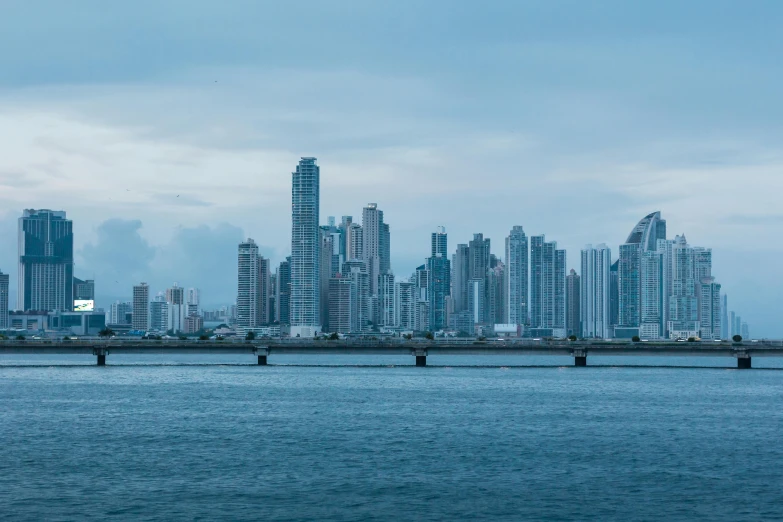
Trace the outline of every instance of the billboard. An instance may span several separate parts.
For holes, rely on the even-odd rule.
[[[88,312],[94,311],[94,300],[75,300],[73,310],[76,312]]]

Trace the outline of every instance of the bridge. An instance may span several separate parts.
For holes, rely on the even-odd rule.
[[[722,341],[675,342],[581,341],[524,339],[494,339],[485,341],[470,339],[385,339],[305,340],[301,339],[213,340],[165,340],[119,339],[114,338],[93,340],[0,340],[0,354],[86,354],[96,356],[97,366],[104,366],[109,354],[242,354],[254,357],[258,365],[266,365],[270,356],[281,355],[407,355],[415,358],[415,366],[425,367],[428,356],[446,355],[477,356],[497,355],[504,356],[571,356],[576,367],[587,366],[587,356],[699,356],[736,358],[738,369],[751,369],[753,357],[783,357],[783,341],[726,342]]]

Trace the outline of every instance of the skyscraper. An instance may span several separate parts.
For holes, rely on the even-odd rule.
[[[438,227],[437,231],[432,234],[432,256],[428,258],[426,267],[428,274],[427,288],[428,310],[428,328],[433,331],[439,330],[447,327],[446,306],[446,298],[450,293],[450,283],[451,269],[447,254],[447,235],[444,227]]]
[[[508,305],[506,323],[510,324],[523,325],[527,323],[528,313],[528,278],[529,266],[528,241],[522,226],[514,226],[506,240],[506,293]]]
[[[611,268],[612,262],[610,249],[605,244],[601,244],[596,247],[589,245],[581,251],[581,281],[580,296],[581,302],[580,307],[582,336],[589,338],[610,338],[610,310]]]
[[[133,304],[132,327],[133,330],[142,331],[146,332],[149,328],[149,286],[144,281],[138,285],[133,285]]]
[[[687,338],[693,336],[698,336],[700,331],[696,276],[698,267],[702,272],[705,267],[699,265],[695,249],[688,244],[685,235],[676,236],[672,252],[671,263],[672,291],[669,302],[669,314],[667,325],[670,338]]]
[[[730,330],[728,312],[727,294],[723,294],[721,300],[721,339],[726,340],[730,338],[729,332]]]
[[[271,286],[271,261],[263,256],[259,256],[257,265],[258,269],[257,309],[257,317],[256,326],[267,325],[270,321],[269,299],[272,291]]]
[[[168,326],[174,333],[187,331],[185,322],[187,317],[187,306],[185,302],[185,289],[181,287],[175,282],[173,287],[166,289],[166,299],[168,306]]]
[[[0,329],[4,329],[8,328],[9,306],[9,275],[5,274],[0,271]]]
[[[379,300],[381,315],[379,325],[387,327],[392,327],[397,326],[395,306],[396,305],[395,294],[396,289],[395,278],[393,271],[389,270],[380,276],[379,281]]]
[[[330,310],[330,306],[329,302],[331,285],[330,281],[338,270],[332,270],[333,254],[335,249],[334,238],[328,226],[323,226],[319,228],[320,240],[320,259],[319,263],[321,268],[319,276],[319,289],[320,323],[324,331],[332,331],[329,324]]]
[[[362,257],[366,263],[370,280],[370,294],[377,299],[379,293],[378,288],[381,272],[381,254],[384,231],[383,211],[379,210],[376,203],[370,203],[363,209],[362,216],[362,224],[363,238]]]
[[[486,291],[487,297],[487,308],[488,312],[487,321],[490,325],[505,323],[508,315],[508,311],[506,289],[506,274],[505,276],[506,266],[499,259],[488,271],[486,281],[487,287]]]
[[[395,301],[395,324],[404,331],[413,331],[415,328],[415,310],[416,306],[415,293],[415,283],[406,281],[397,281],[395,284],[395,291],[394,295]]]
[[[625,244],[620,245],[617,274],[617,284],[618,326],[622,329],[624,336],[629,336],[631,332],[641,333],[642,315],[642,263],[644,258],[648,269],[655,263],[655,256],[643,256],[643,252],[654,252],[659,251],[659,240],[666,240],[666,221],[661,218],[661,213],[657,211],[647,215],[639,221],[627,238]],[[658,319],[651,319],[655,314],[653,313],[661,300],[661,293],[647,291],[645,297],[654,301],[645,303],[644,309],[650,312],[646,328],[651,329],[653,324],[657,324]],[[647,270],[648,282],[647,290],[651,290],[650,279],[655,271]]]
[[[721,297],[721,285],[715,282],[714,278],[710,276],[702,279],[699,286],[699,311],[700,335],[702,339],[716,340],[722,338]]]
[[[539,236],[531,236],[530,241],[531,248],[530,253],[530,302],[531,328],[552,329],[552,335],[560,337],[565,336],[565,276],[566,254],[564,250],[557,250],[557,242],[546,242],[544,234]]]
[[[359,328],[356,322],[356,312],[357,304],[355,303],[356,293],[351,278],[342,277],[340,273],[337,276],[329,280],[329,329],[331,332],[344,333],[349,333]]]
[[[291,336],[311,337],[320,331],[320,269],[319,213],[320,171],[314,157],[303,157],[292,174],[292,245],[291,268]]]
[[[568,336],[582,337],[581,326],[581,300],[580,296],[581,286],[580,277],[572,268],[569,274],[566,278],[566,328]]]
[[[95,285],[94,280],[83,280],[73,277],[73,300],[95,300]]]
[[[278,268],[276,278],[276,291],[277,295],[275,300],[276,306],[275,319],[282,325],[290,325],[290,307],[291,285],[291,258],[289,255],[285,261],[281,262]]]
[[[149,330],[160,332],[165,332],[169,330],[168,321],[168,304],[165,299],[165,295],[160,291],[155,297],[150,304],[150,319]]]
[[[639,336],[645,340],[664,338],[666,329],[665,317],[666,273],[664,263],[664,254],[656,251],[640,251],[640,258],[639,282],[640,288],[640,313]]]
[[[200,290],[197,288],[189,288],[187,292],[187,315],[192,316],[199,315],[200,308]]]
[[[245,242],[238,244],[238,276],[237,299],[237,312],[236,325],[239,330],[243,332],[258,325],[258,310],[259,263],[258,248],[253,239],[248,238]]]
[[[470,278],[469,271],[469,249],[467,244],[458,244],[456,252],[452,258],[452,284],[451,293],[454,313],[458,313],[468,309],[468,282]]]
[[[18,288],[18,302],[17,306],[20,310],[55,311],[70,311],[73,307],[73,240],[72,221],[67,219],[64,211],[26,209],[19,221],[18,233],[19,257]]]
[[[351,282],[351,331],[357,332],[366,331],[371,328],[371,322],[372,305],[371,301],[369,276],[365,260],[352,260],[345,263],[342,269],[342,278],[348,278]]]

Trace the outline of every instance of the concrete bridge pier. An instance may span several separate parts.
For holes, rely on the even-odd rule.
[[[737,361],[737,368],[740,369],[750,369],[752,368],[751,357],[746,355],[744,357],[740,356],[738,356]]]
[[[263,348],[265,349],[260,349],[254,350],[254,353],[256,353],[258,362],[257,364],[263,366],[267,365],[267,359],[269,352],[268,348]]]
[[[575,367],[587,367],[587,354],[585,350],[573,350],[574,364]]]
[[[426,367],[427,351],[422,349],[415,349],[414,353],[416,360],[416,367]]]
[[[109,351],[104,348],[97,348],[93,351],[97,358],[97,366],[105,366],[106,364],[106,354],[107,356],[108,352]]]

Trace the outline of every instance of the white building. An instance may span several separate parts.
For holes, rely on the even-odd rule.
[[[133,287],[133,304],[132,327],[133,330],[142,331],[146,332],[149,328],[149,286],[144,282],[143,282]]]
[[[258,310],[259,264],[258,247],[252,239],[248,238],[245,242],[238,244],[238,276],[237,299],[237,312],[236,323],[237,329],[246,332],[247,328],[258,326]]]
[[[292,174],[292,244],[291,267],[291,297],[290,304],[291,336],[312,337],[322,330],[319,323],[320,313],[320,246],[319,221],[320,171],[314,157],[303,157]]]
[[[601,244],[594,248],[592,245],[587,245],[581,252],[580,301],[582,336],[586,338],[611,338],[610,311],[611,251],[607,245]]]
[[[528,242],[522,226],[514,226],[506,240],[506,287],[507,311],[506,324],[526,325],[528,313],[528,279],[529,265]]]
[[[407,281],[397,281],[395,285],[394,301],[395,325],[405,331],[411,331],[415,330],[416,301],[415,298],[415,284]]]

